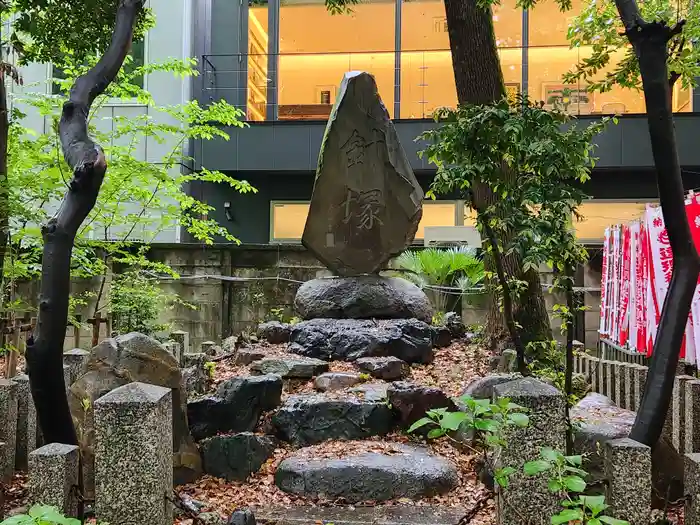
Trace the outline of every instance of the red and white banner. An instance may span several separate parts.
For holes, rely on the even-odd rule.
[[[600,332],[601,336],[617,344],[647,355],[651,355],[663,306],[670,284],[673,268],[673,257],[661,209],[656,206],[648,205],[641,219],[628,225],[612,226],[606,229],[604,237],[601,287]],[[700,282],[696,289],[681,351],[681,357],[693,364],[700,362]],[[700,195],[691,195],[686,201],[686,211],[695,246],[700,252]]]

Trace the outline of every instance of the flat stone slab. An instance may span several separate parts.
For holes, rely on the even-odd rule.
[[[289,351],[305,356],[329,360],[339,360],[352,361],[365,357],[394,356],[408,363],[430,364],[434,358],[432,347],[432,328],[427,324],[416,319],[376,320],[332,319],[315,319],[301,322],[293,326],[291,335]]]
[[[239,365],[246,366],[250,364],[263,359],[266,357],[267,353],[260,349],[252,347],[244,347],[238,349],[234,358],[234,364]]]
[[[434,505],[418,506],[401,505],[377,507],[336,507],[304,506],[284,507],[267,505],[263,507],[254,509],[255,516],[258,523],[262,525],[307,525],[311,524],[358,525],[458,525],[461,519],[467,512],[467,508]]]
[[[393,356],[385,357],[371,357],[361,358],[355,361],[356,366],[361,370],[368,373],[374,377],[380,379],[387,381],[392,381],[401,379],[405,377],[409,374],[409,367],[404,361]]]
[[[348,502],[375,501],[384,501],[397,498],[411,498],[428,497],[448,492],[458,485],[458,474],[455,465],[441,457],[433,455],[424,449],[397,444],[397,453],[389,454],[370,452],[337,459],[311,459],[303,456],[286,458],[278,467],[275,476],[275,482],[280,489],[286,492],[308,497],[322,497],[326,499],[342,498]]]
[[[251,372],[259,374],[273,374],[278,375],[285,379],[291,378],[308,379],[312,378],[328,371],[329,367],[328,362],[322,360],[310,358],[302,358],[292,356],[288,357],[275,357],[265,358],[250,365]]]
[[[342,399],[337,399],[320,394],[290,396],[280,408],[273,414],[272,421],[275,432],[280,439],[298,446],[312,445],[328,440],[353,440],[386,434],[392,430],[395,422],[393,413],[386,402],[359,399],[349,395]]]
[[[259,338],[267,341],[272,344],[280,344],[288,342],[291,329],[290,325],[285,323],[281,323],[278,321],[269,321],[259,325],[257,334]]]
[[[379,96],[374,77],[366,72],[345,73],[323,137],[309,213],[302,238],[302,244],[337,275],[346,276],[377,273],[391,257],[404,251],[414,239],[422,214],[423,191],[415,176],[387,111]]]
[[[382,402],[388,402],[388,391],[389,383],[375,382],[373,383],[365,383],[349,389],[349,392],[354,394],[358,397],[367,401]]]
[[[390,319],[415,318],[428,323],[432,322],[433,308],[426,294],[414,284],[402,278],[364,275],[353,277],[333,277],[309,280],[300,286],[295,297],[295,308],[303,319],[328,318],[371,319]]]

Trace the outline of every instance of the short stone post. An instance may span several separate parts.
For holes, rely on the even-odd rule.
[[[10,380],[0,379],[0,441],[5,444],[2,456],[2,464],[0,464],[0,480],[7,481],[12,477],[15,466],[18,402],[17,397],[18,387],[17,383]]]
[[[190,353],[190,344],[189,333],[181,330],[171,332],[170,338],[180,344],[182,350],[182,354]]]
[[[687,383],[695,379],[694,377],[685,375],[680,375],[675,377],[671,408],[672,416],[672,440],[673,446],[680,455],[691,451],[685,449],[686,442],[685,431],[686,433],[685,419],[686,415],[685,406],[685,393]]]
[[[647,367],[640,365],[635,365],[633,372],[634,376],[634,393],[633,406],[632,410],[637,411],[641,405],[642,400],[646,386],[647,375],[648,371]]]
[[[28,460],[29,454],[37,448],[37,415],[30,389],[29,377],[25,374],[14,376],[12,380],[17,386],[17,424],[16,435],[15,468],[22,471],[28,471]]]
[[[605,395],[609,398],[614,402],[615,402],[614,388],[616,379],[615,375],[615,371],[614,362],[610,361],[605,361],[603,366],[604,366],[605,390]]]
[[[634,378],[635,380],[634,371],[634,365],[628,363],[624,363],[622,371],[623,393],[623,403],[620,407],[630,410],[634,410]]]
[[[69,367],[69,377],[71,385],[80,377],[85,374],[87,370],[87,366],[90,356],[90,352],[88,351],[76,348],[71,350],[65,351],[63,355],[63,364]]]
[[[685,518],[684,523],[687,525],[700,525],[700,453],[693,453],[684,455],[684,489],[687,496],[685,504]]]
[[[685,414],[685,449],[686,453],[693,453],[700,452],[700,380],[692,380],[685,383],[685,398],[684,402]]]
[[[532,525],[548,525],[552,515],[558,512],[560,507],[560,498],[548,490],[546,476],[526,476],[521,472],[524,464],[539,457],[540,448],[549,447],[563,451],[565,445],[565,396],[554,387],[529,377],[494,386],[494,398],[508,398],[513,402],[529,409],[530,425],[524,428],[511,426],[506,429],[504,438],[508,444],[502,452],[499,462],[501,466],[509,466],[515,468],[516,473],[512,475],[507,489],[497,488],[497,521],[499,525],[521,525],[522,515],[526,515]]]
[[[79,450],[78,446],[54,443],[44,446],[34,451],[29,454],[29,471],[30,501],[34,504],[50,505],[56,507],[68,517],[78,517]]]
[[[181,368],[183,364],[183,353],[181,344],[175,341],[168,341],[162,344],[167,351],[173,355],[177,361]]]
[[[172,395],[170,389],[138,382],[134,382],[115,389],[94,402],[95,430],[95,508],[98,521],[116,525],[172,525],[172,505],[165,499],[171,495],[173,484],[172,452],[173,448],[172,425]]]
[[[614,365],[615,369],[614,374],[615,379],[613,400],[616,406],[621,407],[623,406],[624,399],[624,389],[623,385],[624,377],[624,364],[620,362],[615,362]]]
[[[71,373],[71,368],[68,364],[63,364],[63,370],[64,382],[67,396],[69,395],[69,391],[71,384],[72,386]]]
[[[627,521],[635,525],[646,525],[650,522],[651,506],[652,484],[651,448],[628,438],[605,441],[605,469],[608,482],[606,503],[611,506],[607,513],[613,517]]]
[[[214,346],[215,348],[216,344],[214,341],[206,341],[201,343],[201,353],[203,353],[209,356],[214,355],[215,351]]]

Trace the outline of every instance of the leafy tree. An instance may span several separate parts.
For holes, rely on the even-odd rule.
[[[566,83],[586,82],[590,90],[603,92],[608,91],[616,85],[632,89],[642,89],[639,64],[634,50],[625,34],[619,18],[615,2],[607,0],[601,1],[589,1],[571,22],[567,35],[572,47],[591,46],[592,52],[591,57],[585,58],[563,77]],[[684,89],[696,85],[696,79],[700,74],[700,48],[693,43],[700,37],[700,3],[689,1],[654,0],[642,2],[639,6],[642,18],[665,22],[669,26],[683,18],[687,20],[683,32],[673,35],[669,41],[666,51],[666,59],[668,66],[668,81],[671,88],[679,79]],[[605,74],[601,75],[601,71],[606,69]]]
[[[569,283],[575,267],[586,259],[586,251],[577,242],[571,222],[586,195],[580,185],[587,181],[593,161],[591,140],[607,123],[606,119],[583,128],[575,125],[565,126],[571,119],[563,113],[546,111],[540,106],[519,95],[513,103],[503,98],[499,103],[482,105],[461,105],[456,109],[443,108],[436,113],[436,120],[442,125],[421,135],[429,144],[423,154],[438,168],[430,194],[458,192],[469,199],[475,187],[487,187],[497,197],[489,206],[477,207],[477,224],[495,263],[498,283],[495,295],[503,300],[500,305],[518,354],[519,369],[525,373],[527,348],[531,358],[542,359],[535,341],[525,342],[520,332],[526,329],[522,314],[513,308],[514,299],[529,287],[517,271],[509,270],[502,260],[513,253],[520,260],[524,271],[538,271],[540,265],[547,264],[558,271],[558,279]],[[504,179],[501,174],[504,168],[517,174],[517,179]]]

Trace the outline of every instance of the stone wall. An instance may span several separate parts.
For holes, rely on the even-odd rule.
[[[280,309],[287,318],[294,317],[293,302],[299,283],[330,273],[308,252],[299,245],[221,245],[209,246],[182,244],[157,244],[151,249],[150,258],[169,264],[182,277],[177,280],[168,279],[161,282],[165,290],[179,294],[182,300],[194,305],[195,309],[179,306],[163,312],[161,321],[189,333],[194,347],[207,340],[219,340],[231,334],[253,329],[274,309]],[[591,308],[585,315],[585,342],[587,347],[596,347],[600,292],[587,292],[584,303]],[[466,324],[483,322],[486,312],[486,297],[477,295],[464,298],[462,311]],[[576,285],[599,287],[600,269],[591,264],[585,268]],[[74,329],[69,327],[65,345],[67,349],[77,346],[88,349],[91,339],[91,327],[87,326],[81,332],[79,345],[74,344]],[[100,279],[74,281],[73,293],[89,290],[98,291],[101,283]],[[19,286],[19,296],[36,299],[38,293],[37,282],[28,282]],[[76,310],[84,320],[94,316],[95,297],[89,299],[87,305]],[[563,298],[546,291],[545,296],[550,313],[553,304],[565,302]],[[559,321],[552,317],[555,336],[560,337]],[[552,283],[551,273],[544,272],[543,283]],[[106,328],[103,324],[101,336],[106,336]],[[109,278],[105,285],[105,294],[109,289]]]

